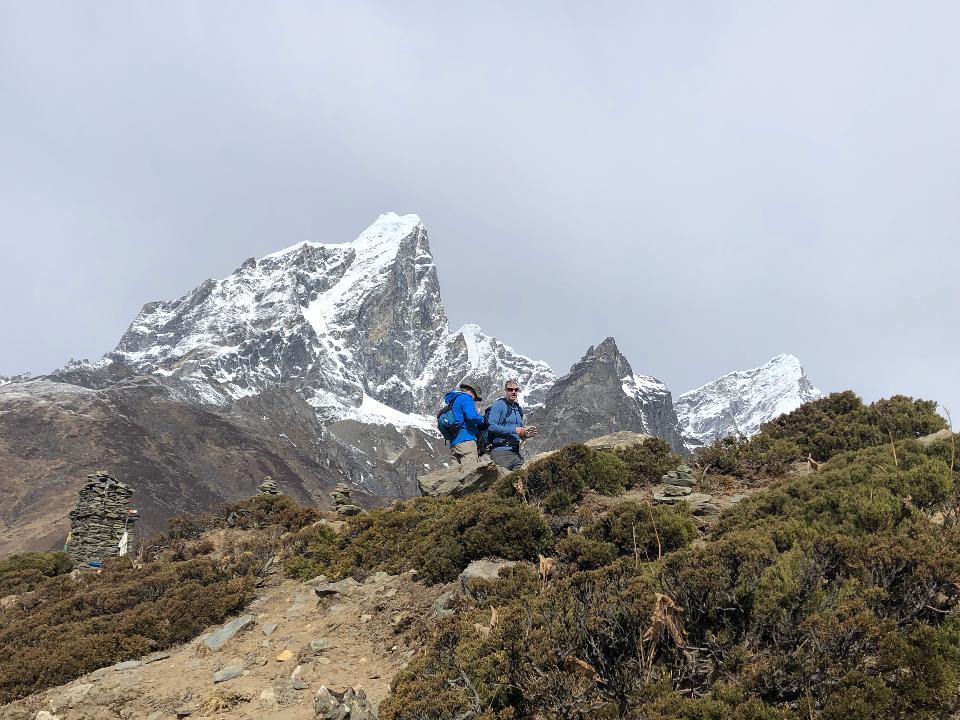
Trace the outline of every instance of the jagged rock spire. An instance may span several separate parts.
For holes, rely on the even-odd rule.
[[[544,410],[536,415],[535,420],[545,430],[536,445],[553,447],[565,443],[581,441],[620,430],[625,430],[663,437],[679,452],[683,447],[670,392],[664,384],[655,378],[636,374],[611,336],[596,346],[591,346],[580,360],[572,366],[569,373],[559,379],[547,393]]]

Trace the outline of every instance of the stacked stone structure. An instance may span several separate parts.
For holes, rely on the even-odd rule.
[[[665,486],[663,493],[665,496],[681,498],[691,494],[693,488],[696,484],[691,468],[685,464],[681,464],[676,470],[672,470],[661,477],[661,483]]]
[[[119,554],[119,544],[124,531],[130,535],[138,515],[129,508],[129,502],[134,490],[130,486],[117,480],[104,471],[98,471],[87,476],[87,482],[79,492],[79,500],[75,509],[69,513],[71,524],[70,538],[67,549],[68,554],[75,564],[98,562],[107,557]]]
[[[340,482],[330,494],[332,506],[332,510],[340,514],[349,516],[357,514],[361,512],[362,508],[353,501],[351,487],[346,482]]]
[[[275,496],[284,494],[279,490],[275,481],[268,475],[263,482],[258,487],[258,494],[261,495]]]

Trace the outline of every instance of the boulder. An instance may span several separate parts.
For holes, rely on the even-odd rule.
[[[486,455],[481,458],[478,467],[473,471],[461,476],[459,468],[455,463],[451,463],[450,467],[442,468],[418,477],[418,485],[422,495],[431,496],[448,496],[458,497],[486,490],[500,477],[509,472],[492,462]]]
[[[496,558],[492,559],[476,560],[472,562],[463,570],[458,579],[463,583],[464,581],[476,578],[488,580],[497,580],[502,569],[510,567],[517,564],[517,561],[508,560]]]

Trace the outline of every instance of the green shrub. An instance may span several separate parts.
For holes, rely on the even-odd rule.
[[[251,598],[255,579],[251,576],[237,577],[231,567],[217,566],[208,559],[148,563],[141,569],[134,568],[127,558],[106,561],[102,574],[84,574],[78,582],[63,576],[53,578],[37,588],[24,605],[0,614],[0,647],[17,650],[0,656],[0,703],[5,703],[60,684],[107,665],[192,639],[206,627],[219,622],[244,607]]]
[[[287,576],[306,581],[324,573],[335,561],[339,551],[339,540],[337,534],[327,525],[317,525],[300,530],[292,539],[288,539],[284,567],[284,571]]]
[[[612,563],[619,555],[618,549],[613,543],[593,539],[579,534],[563,538],[557,541],[555,548],[556,554],[562,561],[571,564],[576,570],[592,570]]]
[[[197,539],[204,533],[217,529],[231,528],[247,530],[275,526],[290,531],[296,531],[320,519],[320,512],[312,507],[301,505],[287,495],[258,495],[232,503],[227,503],[215,511],[179,515],[168,520],[168,530],[157,542]]]
[[[697,449],[694,453],[694,463],[708,473],[733,476],[746,481],[759,477],[774,477],[782,475],[789,469],[791,463],[801,458],[801,451],[796,442],[787,438],[773,438],[761,433],[750,439],[730,436],[718,439],[709,445]]]
[[[634,477],[630,465],[613,451],[597,450],[581,444],[573,444],[565,447],[538,461],[528,464],[520,470],[497,481],[490,491],[508,499],[517,497],[517,487],[522,485],[525,499],[532,503],[543,506],[546,511],[552,514],[562,514],[570,511],[588,488],[603,494],[616,495],[632,484]]]
[[[541,512],[535,507],[482,492],[458,501],[448,498],[419,498],[351,517],[342,536],[333,536],[325,526],[311,527],[294,536],[287,550],[284,565],[287,575],[303,578],[323,573],[332,577],[361,576],[380,570],[396,574],[414,569],[425,582],[435,583],[453,580],[472,560],[493,556],[516,560],[533,559],[549,546],[551,538],[549,528]]]
[[[681,463],[681,458],[672,451],[669,444],[661,438],[657,437],[646,438],[643,442],[619,448],[614,451],[617,457],[626,463],[630,477],[629,487],[655,484],[659,482],[662,476],[671,470],[675,470]]]
[[[0,562],[0,597],[12,594],[20,594],[29,592],[48,578],[69,573],[74,565],[64,552],[54,552],[44,553],[34,552],[14,555]]]
[[[663,554],[689,545],[696,536],[696,530],[686,505],[669,506],[644,504],[630,501],[618,504],[615,508],[584,529],[584,535],[589,538],[612,544],[620,554],[634,556],[635,552],[644,560],[655,560]]]
[[[818,460],[826,460],[843,451],[858,450],[894,441],[922,437],[947,427],[945,420],[936,413],[936,402],[919,400],[899,395],[877,401],[867,407],[852,391],[844,391],[804,404],[795,411],[777,418],[761,427],[761,433],[772,439],[790,439],[798,445],[803,456],[811,455]]]

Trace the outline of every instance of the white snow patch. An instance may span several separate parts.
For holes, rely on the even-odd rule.
[[[390,425],[398,429],[415,428],[433,435],[439,435],[436,425],[436,418],[430,416],[411,413],[404,413],[376,400],[364,393],[361,405],[357,408],[344,408],[341,418],[350,419],[369,424]]]

